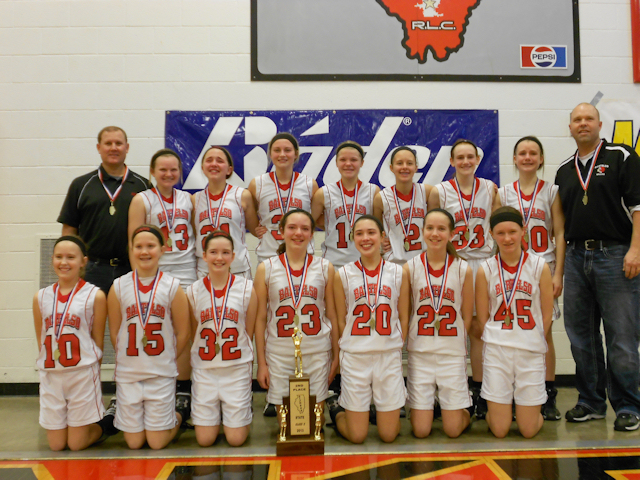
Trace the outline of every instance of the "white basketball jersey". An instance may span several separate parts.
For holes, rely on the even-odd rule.
[[[553,222],[551,208],[558,192],[558,185],[539,180],[537,190],[530,195],[521,194],[520,204],[518,201],[517,181],[499,188],[500,201],[503,206],[510,206],[523,213],[520,206],[524,209],[523,217],[531,213],[527,226],[529,241],[522,247],[544,258],[547,263],[555,261],[555,245],[553,235]]]
[[[55,326],[53,319],[54,296],[55,284],[38,291],[38,303],[42,320],[42,326],[41,337],[44,343],[40,344],[40,349],[36,364],[39,369],[47,371],[62,370],[66,371],[94,365],[102,358],[102,352],[95,343],[91,335],[94,319],[94,305],[95,297],[99,289],[95,286],[80,279],[77,290],[67,310],[58,343],[55,337],[56,328],[61,322],[66,303],[70,300],[70,295],[62,296],[58,294]],[[57,349],[60,353],[59,359],[55,359]]]
[[[268,232],[260,239],[256,249],[256,253],[260,259],[266,259],[276,255],[277,248],[282,243],[283,238],[279,231],[279,221],[288,210],[301,209],[311,212],[311,200],[313,192],[313,179],[303,174],[294,172],[292,179],[293,189],[291,193],[291,183],[287,186],[280,185],[280,194],[284,202],[287,202],[287,208],[282,210],[276,188],[276,178],[274,172],[269,172],[255,178],[256,192],[256,197],[258,201],[258,213],[261,225],[267,228]],[[314,248],[313,240],[309,244],[308,253],[313,254]]]
[[[219,337],[215,333],[215,318],[212,311],[211,286],[208,276],[202,279],[187,288],[187,296],[198,325],[191,349],[191,367],[196,368],[218,368],[236,365],[253,361],[252,339],[248,335],[246,331],[246,312],[248,308],[252,292],[253,282],[245,278],[232,275],[230,281],[232,282],[229,292]],[[218,316],[222,314],[224,290],[220,292],[216,291],[216,305]]]
[[[231,266],[231,273],[241,273],[250,269],[250,263],[248,251],[246,247],[245,236],[246,229],[245,222],[245,213],[242,207],[242,195],[245,189],[237,186],[227,185],[228,192],[213,196],[209,193],[207,188],[195,194],[197,240],[196,245],[196,253],[198,261],[198,272],[201,277],[206,276],[208,272],[208,268],[203,258],[204,241],[207,235],[215,230],[209,217],[209,209],[207,203],[208,201],[215,221],[218,210],[221,209],[218,228],[229,233],[234,241],[235,258]],[[224,205],[220,204],[224,197]]]
[[[487,343],[527,350],[536,353],[545,353],[547,349],[544,331],[539,285],[542,272],[545,263],[544,259],[530,253],[525,253],[524,263],[516,289],[510,313],[511,321],[506,321],[506,310],[504,306],[504,299],[498,271],[498,256],[491,257],[482,263],[488,287],[490,304],[490,315],[484,329],[482,340]],[[503,265],[504,278],[507,290],[512,289],[517,269]]]
[[[193,207],[190,193],[180,190],[174,189],[174,198],[169,199],[163,198],[166,213],[173,220],[172,229],[170,233],[164,212],[155,188],[137,194],[142,197],[146,214],[146,223],[160,227],[165,237],[171,238],[172,246],[166,250],[160,259],[159,264],[161,271],[163,266],[174,266],[178,265],[195,270],[196,261],[195,252],[195,239],[191,221]],[[174,201],[175,203],[175,219],[173,219]]]
[[[141,288],[140,294],[141,308],[145,311],[152,305],[145,332],[142,327],[134,293],[133,272],[129,273],[114,280],[113,287],[119,301],[122,319],[116,342],[116,364],[114,377],[118,382],[131,383],[155,377],[174,377],[178,376],[176,360],[176,342],[171,313],[171,305],[179,286],[178,280],[160,271],[155,297],[151,299],[151,285]],[[153,283],[151,278],[141,279],[144,284]],[[147,338],[147,345],[143,345],[143,337]]]
[[[440,206],[447,211],[454,217],[456,234],[452,241],[459,255],[465,259],[483,259],[491,255],[493,247],[493,240],[490,233],[490,217],[492,209],[492,203],[495,184],[489,180],[475,177],[475,195],[473,201],[473,208],[471,208],[471,195],[465,195],[458,191],[456,183],[454,179],[436,185],[439,196]],[[463,212],[460,202],[460,197],[469,218],[469,241],[464,236],[467,229]]]
[[[425,253],[415,257],[408,262],[412,285],[412,309],[409,327],[407,350],[412,352],[431,353],[446,355],[465,356],[467,335],[461,311],[463,287],[466,273],[468,266],[467,262],[459,258],[449,257],[445,283],[443,292],[444,266],[435,272],[428,264]],[[429,295],[426,275],[425,264],[429,272],[433,297],[437,301],[440,295],[444,295],[438,315],[434,303]]]
[[[380,192],[383,206],[383,214],[384,228],[391,244],[391,251],[385,255],[385,260],[402,265],[415,256],[420,254],[425,248],[423,237],[424,218],[427,211],[427,201],[423,184],[414,184],[413,188],[415,195],[412,220],[408,227],[407,238],[403,230],[402,223],[406,225],[410,215],[410,207],[412,199],[412,194],[406,196],[398,192],[398,198],[399,212],[395,200],[396,192],[394,187],[387,187]],[[409,251],[405,251],[405,242],[409,242]]]
[[[347,312],[346,325],[339,343],[341,350],[352,353],[370,353],[402,349],[403,344],[402,333],[398,312],[398,301],[402,280],[402,267],[391,262],[385,262],[381,267],[382,271],[369,272],[365,271],[367,286],[364,285],[361,261],[356,261],[338,269],[345,293]],[[378,286],[379,294],[376,310],[372,313],[367,298],[365,288],[368,288],[371,300],[375,299],[377,282],[380,273],[382,277]]]
[[[355,190],[345,192],[344,201],[342,196],[340,182],[323,186],[324,202],[324,219],[325,239],[322,245],[323,258],[328,259],[336,269],[359,258],[359,254],[350,238],[351,229],[350,220],[355,205],[355,219],[367,214],[373,214],[373,200],[376,189],[374,185],[358,181],[358,198],[354,201]],[[344,203],[346,201],[346,210]]]
[[[301,350],[303,355],[325,352],[331,350],[331,343],[330,334],[332,327],[330,320],[325,315],[325,288],[327,283],[329,262],[325,259],[308,255],[307,275],[298,311],[299,321],[299,329],[302,334]],[[294,346],[291,338],[293,334],[295,311],[293,307],[293,301],[287,277],[284,255],[275,256],[263,262],[265,266],[265,280],[268,290],[267,328],[265,334],[267,352],[282,355],[294,354]],[[298,291],[302,276],[302,269],[294,272],[292,279],[294,291]]]

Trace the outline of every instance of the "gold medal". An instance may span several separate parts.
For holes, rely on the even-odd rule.
[[[405,241],[404,244],[404,250],[407,252],[409,252],[410,248],[410,244],[409,241]]]
[[[167,237],[167,239],[166,243],[167,247],[172,248],[172,241],[170,237]]]
[[[435,323],[435,327],[438,331],[440,328],[440,320],[437,320]]]
[[[464,233],[464,237],[466,241],[469,241],[470,237],[470,233],[468,229],[466,229]]]
[[[375,318],[371,318],[371,321],[370,319],[369,324],[370,328],[375,328]]]
[[[215,345],[215,352],[216,356],[219,354],[220,350],[220,346],[217,342]]]
[[[354,235],[352,230],[349,235],[350,242],[351,240],[353,243],[354,239]]]
[[[588,202],[588,197],[586,192],[585,191],[582,201],[585,206],[586,206]]]
[[[524,235],[524,239],[525,243],[529,244],[529,235],[528,231],[525,231]]]
[[[109,212],[112,217],[116,212],[116,209],[114,205],[112,203],[111,206],[109,208]]]
[[[141,344],[142,342],[143,347],[146,347],[148,343],[148,338],[147,340],[146,334],[144,335],[143,336],[141,340]]]
[[[297,326],[298,326],[300,322],[298,314],[295,314],[293,320],[294,320],[294,324]]]
[[[508,328],[510,326],[511,322],[511,317],[509,312],[508,311],[505,320],[505,324]]]
[[[61,353],[59,349],[56,349],[54,352],[53,356],[56,361],[60,359]]]

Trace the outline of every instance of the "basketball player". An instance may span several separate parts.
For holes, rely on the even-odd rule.
[[[381,254],[381,242],[384,234],[380,221],[373,215],[364,215],[357,220],[354,226],[354,241],[360,255],[360,259],[343,267],[336,273],[334,291],[340,331],[340,361],[342,381],[339,405],[332,403],[330,407],[330,415],[340,434],[353,443],[363,443],[368,433],[371,400],[376,406],[376,422],[380,439],[385,442],[393,442],[400,431],[400,409],[405,405],[406,393],[402,370],[402,348],[407,331],[409,312],[409,284],[408,275],[403,275],[402,267],[391,262],[385,262]]]
[[[351,237],[351,231],[356,220],[362,215],[372,213],[374,197],[378,194],[380,188],[375,185],[361,182],[358,177],[360,169],[363,165],[364,151],[358,143],[351,141],[347,141],[340,144],[336,150],[336,164],[341,177],[337,183],[328,184],[314,193],[312,204],[312,214],[317,224],[324,222],[325,239],[322,245],[323,257],[327,259],[337,268],[356,260],[359,256]]]
[[[424,249],[422,234],[422,229],[427,208],[427,200],[433,187],[426,184],[414,184],[413,179],[418,170],[418,164],[415,151],[405,145],[395,149],[392,153],[390,161],[390,168],[396,179],[395,185],[384,189],[375,196],[373,208],[374,214],[383,224],[390,243],[390,250],[385,253],[385,260],[402,265],[408,260],[421,253]]]
[[[255,233],[260,239],[256,251],[259,262],[263,262],[276,254],[277,247],[284,241],[279,229],[280,221],[287,212],[294,209],[300,209],[311,212],[311,199],[319,187],[315,180],[303,174],[294,172],[293,168],[299,157],[299,146],[295,137],[289,133],[278,133],[271,140],[268,147],[268,153],[274,168],[273,172],[266,173],[253,179],[248,188],[254,199],[255,206],[260,220],[260,227]],[[313,254],[315,245],[309,244],[308,254]]]
[[[446,210],[454,217],[456,228],[453,243],[460,257],[469,263],[474,273],[474,277],[480,263],[491,255],[493,247],[493,241],[489,232],[489,218],[491,211],[499,206],[496,193],[498,187],[489,180],[475,177],[475,172],[480,162],[477,145],[468,140],[457,140],[452,147],[450,162],[455,169],[455,177],[434,187],[429,196],[429,209],[442,208]],[[469,332],[472,375],[471,388],[473,397],[476,419],[485,419],[487,406],[480,394],[482,383],[482,351],[481,328],[474,314]]]
[[[252,397],[251,388],[253,368],[253,351],[252,342],[257,300],[252,281],[244,277],[231,274],[230,268],[234,260],[234,241],[227,232],[216,230],[206,236],[204,243],[204,260],[208,266],[209,274],[186,290],[190,306],[192,329],[195,333],[190,353],[193,366],[193,421],[198,444],[205,447],[214,444],[223,422],[226,441],[233,446],[241,446],[248,436],[252,417]]]
[[[408,261],[403,268],[411,283],[412,304],[408,338],[408,371],[407,384],[409,396],[407,403],[411,409],[411,419],[414,435],[420,439],[429,435],[433,423],[436,387],[441,407],[443,430],[451,438],[457,438],[468,426],[473,409],[467,381],[466,364],[467,331],[470,327],[474,304],[473,287],[473,274],[466,261],[459,258],[451,241],[454,237],[454,218],[445,210],[438,208],[430,211],[426,216],[423,235],[427,251]]]
[[[483,262],[477,271],[476,286],[476,308],[478,317],[483,328],[484,353],[483,357],[484,377],[481,395],[488,403],[487,423],[493,434],[500,439],[506,436],[512,423],[512,404],[515,399],[515,414],[519,431],[526,438],[531,438],[537,434],[544,422],[540,409],[547,399],[545,388],[545,356],[547,348],[545,337],[551,326],[553,311],[553,288],[550,270],[544,259],[521,249],[524,234],[522,214],[512,207],[500,207],[490,217],[491,233],[498,247],[498,254]]]
[[[105,295],[99,288],[83,280],[82,275],[88,260],[86,246],[78,236],[62,236],[55,242],[52,259],[53,269],[59,279],[56,283],[37,292],[33,300],[33,312],[36,335],[39,346],[37,365],[40,372],[40,425],[47,430],[47,437],[50,448],[55,451],[64,450],[67,446],[72,450],[81,450],[118,431],[113,429],[113,410],[106,415],[102,400],[100,372],[107,308]]]
[[[189,323],[188,302],[178,280],[159,270],[159,262],[164,245],[164,237],[160,229],[151,225],[143,225],[134,231],[132,237],[132,257],[137,270],[115,280],[108,297],[109,328],[116,353],[116,368],[115,373],[117,404],[115,426],[124,432],[125,440],[130,449],[140,449],[146,442],[153,449],[163,449],[175,436],[186,414],[176,410],[175,395],[177,369],[176,360],[187,344],[189,337]]]
[[[254,286],[258,300],[255,334],[256,350],[258,361],[257,380],[263,388],[268,389],[267,402],[278,406],[282,404],[282,397],[288,394],[289,376],[294,374],[295,369],[294,346],[292,337],[297,326],[304,363],[304,373],[310,376],[310,393],[316,396],[316,403],[323,405],[328,395],[328,387],[338,368],[338,345],[337,326],[333,296],[333,266],[325,259],[307,254],[308,245],[312,241],[315,224],[310,213],[304,210],[296,209],[287,212],[280,221],[280,232],[284,240],[278,250],[278,254],[258,265]]]
[[[248,251],[246,247],[245,232],[247,228],[252,234],[256,234],[255,230],[258,225],[258,221],[251,193],[246,189],[228,184],[227,181],[233,173],[233,160],[228,150],[223,147],[215,146],[206,151],[203,157],[202,166],[203,171],[208,180],[208,186],[194,195],[195,205],[195,226],[197,234],[196,251],[198,262],[198,276],[203,279],[208,273],[208,268],[203,256],[204,239],[208,234],[217,229],[221,229],[227,232],[234,240],[236,247],[234,262],[231,266],[231,273],[251,279],[251,270]]]
[[[516,208],[524,217],[524,250],[544,258],[549,266],[552,276],[554,299],[554,309],[553,320],[560,318],[560,310],[558,304],[558,298],[562,292],[563,284],[564,261],[566,246],[564,238],[564,215],[558,194],[558,186],[538,178],[537,171],[544,166],[544,151],[541,143],[535,136],[527,136],[518,140],[514,148],[514,163],[518,171],[519,179],[515,182],[499,188],[499,200],[502,205]],[[548,399],[542,409],[542,414],[545,420],[557,421],[562,417],[556,406],[557,389],[555,387],[555,376],[556,360],[552,329],[549,329],[546,338],[548,348],[545,360],[546,368],[546,390]]]

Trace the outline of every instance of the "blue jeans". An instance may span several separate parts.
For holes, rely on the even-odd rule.
[[[112,266],[106,263],[99,263],[92,261],[88,261],[85,272],[85,280],[90,283],[94,284],[102,290],[108,295],[110,289],[115,279],[120,277],[131,271],[131,267],[127,261],[126,264],[116,266]]]
[[[569,338],[572,352],[576,365],[576,384],[579,394],[578,404],[600,414],[606,413],[606,396],[608,392],[610,402],[616,413],[629,413],[640,414],[640,396],[638,388],[640,377],[640,361],[638,352],[640,328],[640,275],[630,280],[623,275],[623,259],[629,247],[624,244],[590,251],[581,246],[568,245],[565,262],[564,313],[565,328]],[[603,322],[607,350],[606,365],[600,329]]]

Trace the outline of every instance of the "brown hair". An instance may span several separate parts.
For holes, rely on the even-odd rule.
[[[392,152],[390,159],[390,165],[393,165],[393,162],[395,157],[399,152],[403,151],[407,151],[413,154],[416,164],[416,166],[418,166],[417,153],[416,151],[408,146],[402,146],[395,148]]]
[[[279,228],[280,232],[284,232],[288,219],[291,215],[299,213],[303,214],[308,217],[311,223],[312,234],[315,229],[315,221],[311,213],[305,210],[301,209],[294,209],[288,211],[281,219],[279,224]],[[286,252],[286,243],[284,242],[279,245],[276,253],[279,255]]]
[[[180,172],[180,181],[183,182],[183,166],[182,161],[178,153],[173,150],[168,148],[164,148],[159,150],[152,156],[150,164],[150,169],[155,170],[156,161],[159,157],[166,156],[171,156],[175,157],[178,161]]]
[[[544,150],[541,141],[537,137],[533,136],[526,136],[519,139],[515,144],[513,154],[515,158],[519,144],[525,141],[529,141],[533,142],[537,144],[540,150],[540,154],[542,161],[538,169],[539,171],[544,165]]]
[[[209,242],[217,238],[225,238],[230,242],[232,247],[232,252],[234,249],[234,243],[233,239],[229,233],[221,229],[217,229],[207,235],[204,240],[204,251],[206,252]]]
[[[270,159],[271,152],[273,145],[277,140],[284,139],[289,141],[293,145],[295,153],[299,155],[299,145],[297,139],[290,133],[286,132],[282,132],[276,134],[271,140],[268,145],[268,154]]]
[[[474,151],[475,149],[476,156],[479,156],[478,148],[475,143],[469,140],[463,139],[457,139],[451,149],[451,153],[450,154],[451,158],[454,158],[454,149],[460,145],[467,144],[473,147]]]
[[[65,235],[60,237],[55,241],[53,249],[55,252],[55,247],[60,243],[64,241],[69,241],[77,245],[81,252],[83,257],[87,257],[87,247],[85,243],[82,238],[76,235]],[[79,277],[84,279],[86,271],[86,266],[81,266],[79,273]]]
[[[340,151],[345,148],[350,148],[354,149],[360,153],[361,159],[364,159],[365,154],[364,153],[362,146],[356,142],[351,140],[347,140],[338,145],[336,149],[336,161]]]
[[[101,143],[102,135],[107,132],[112,132],[119,131],[123,134],[125,139],[125,143],[129,142],[128,141],[127,135],[125,131],[121,128],[116,126],[108,126],[101,129],[97,137],[98,143]]]
[[[424,236],[424,227],[426,227],[426,220],[429,215],[433,213],[439,213],[444,214],[447,218],[449,222],[449,229],[452,233],[455,229],[455,221],[451,213],[444,209],[440,208],[435,208],[429,211],[428,211],[424,218],[425,220],[423,231]],[[446,250],[448,254],[454,257],[458,258],[459,256],[452,242],[448,241],[446,246]]]

